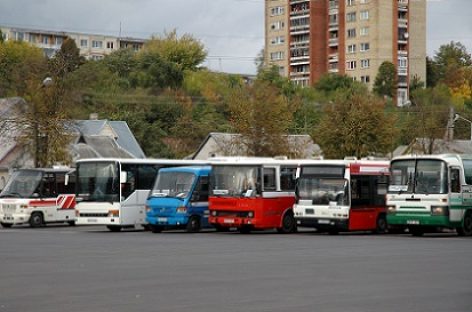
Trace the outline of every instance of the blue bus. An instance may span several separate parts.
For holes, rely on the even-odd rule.
[[[208,218],[209,213],[208,206],[209,182],[210,166],[191,166],[187,167],[182,167],[166,168],[160,169],[153,188],[149,194],[146,205],[146,219],[152,232],[157,233],[167,229],[184,229],[188,232],[194,233],[199,232],[201,228],[209,227]]]

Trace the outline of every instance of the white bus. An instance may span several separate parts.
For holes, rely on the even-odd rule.
[[[0,223],[2,227],[8,228],[16,224],[28,224],[32,227],[39,227],[51,223],[66,222],[71,225],[75,225],[75,216],[74,212],[75,200],[74,188],[75,185],[71,168],[51,168],[19,169],[14,171],[7,184],[0,194]],[[67,184],[66,177],[70,177]]]
[[[445,154],[439,155],[405,156],[394,158],[391,162],[391,176],[387,199],[387,220],[389,224],[402,227],[407,227],[412,235],[419,236],[439,228],[455,229],[460,236],[472,236],[472,155]]]
[[[100,158],[98,159],[84,159],[77,161],[77,186],[76,190],[77,204],[75,208],[77,225],[106,225],[109,230],[117,232],[124,228],[141,227],[146,225],[146,215],[145,206],[149,193],[152,188],[159,169],[165,167],[170,167],[196,165],[205,165],[205,162],[190,160],[148,159],[134,159]]]

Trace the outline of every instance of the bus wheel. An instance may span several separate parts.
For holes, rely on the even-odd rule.
[[[162,231],[162,227],[155,225],[148,225],[148,226],[150,229],[152,233],[161,233]]]
[[[4,228],[11,228],[12,226],[12,224],[8,223],[0,223],[0,225]]]
[[[286,234],[295,232],[296,230],[296,223],[294,217],[292,213],[286,213],[283,218],[282,222],[282,226],[281,228],[277,228],[277,231],[280,233]]]
[[[218,225],[214,225],[215,228],[217,232],[229,232],[230,230],[230,228],[228,227],[226,227]]]
[[[189,220],[188,221],[186,229],[188,233],[194,233],[199,232],[201,227],[200,218],[197,216],[191,216]]]
[[[239,232],[242,234],[249,234],[251,232],[251,228],[248,226],[242,226],[239,228]]]
[[[76,225],[75,221],[68,221],[67,223],[71,226],[75,226]]]
[[[472,236],[472,214],[471,212],[467,212],[464,218],[462,227],[458,228],[457,229],[458,234],[461,236]]]
[[[121,226],[107,225],[107,229],[112,232],[120,232],[121,230]]]
[[[34,228],[40,227],[44,225],[44,221],[43,216],[41,212],[33,212],[31,215],[29,222],[30,226]]]
[[[378,234],[382,234],[386,233],[387,229],[387,222],[385,216],[386,215],[379,215],[376,222],[376,228],[374,232]]]
[[[418,237],[423,236],[424,232],[422,228],[420,227],[413,227],[409,229],[410,233],[414,236]]]

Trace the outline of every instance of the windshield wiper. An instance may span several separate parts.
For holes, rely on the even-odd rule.
[[[6,198],[11,197],[20,198],[23,196],[19,193],[15,192],[10,192],[12,193],[8,193],[0,196],[0,198]]]

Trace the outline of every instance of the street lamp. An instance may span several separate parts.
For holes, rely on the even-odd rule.
[[[37,100],[37,98],[33,104],[34,116],[35,114],[34,125],[35,147],[34,163],[36,168],[40,167],[41,163],[40,158],[39,160],[39,155],[41,151],[40,146],[40,137],[41,135],[39,127],[40,127],[39,122],[39,118],[40,120],[41,116],[38,116],[37,105],[38,105]],[[46,77],[38,87],[36,91],[36,97],[37,97],[42,89],[51,86],[53,83],[53,79],[50,77]],[[42,91],[44,97],[44,90],[43,92]]]
[[[461,119],[467,122],[471,125],[471,135],[470,139],[472,142],[472,121],[469,120],[463,117],[456,113],[454,116],[454,122],[455,122],[460,119]]]

